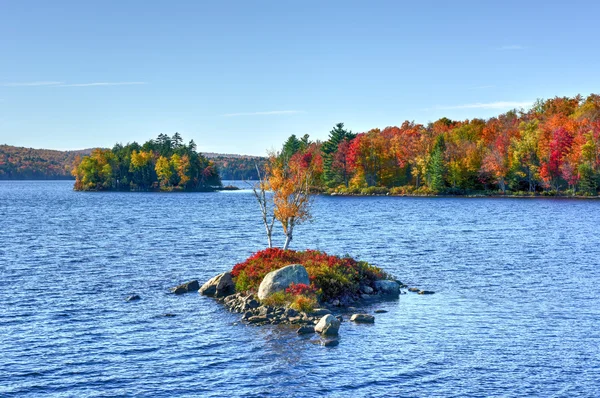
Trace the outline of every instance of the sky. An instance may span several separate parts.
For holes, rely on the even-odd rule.
[[[598,42],[600,1],[551,2],[547,1],[301,1],[56,1],[0,0],[0,144],[63,150],[113,146],[117,142],[144,142],[161,134],[180,133],[186,141],[194,138],[200,151],[260,155],[279,147],[288,136],[309,134],[312,139],[326,139],[331,128],[340,121],[355,132],[401,124],[405,119],[425,124],[445,116],[457,120],[491,117],[515,108],[528,107],[535,99],[600,93],[600,46]]]

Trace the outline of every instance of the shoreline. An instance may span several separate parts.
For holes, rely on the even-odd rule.
[[[483,198],[506,199],[567,199],[590,200],[596,200],[600,199],[600,196],[588,196],[576,195],[572,196],[562,195],[544,195],[540,194],[530,195],[525,195],[509,194],[505,195],[499,194],[487,194],[483,193],[475,194],[406,194],[378,193],[367,194],[355,193],[331,193],[323,192],[318,195],[329,196],[356,197],[398,197],[421,198]]]

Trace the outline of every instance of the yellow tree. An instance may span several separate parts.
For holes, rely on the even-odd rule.
[[[155,170],[158,177],[160,181],[161,186],[164,187],[169,185],[169,182],[173,174],[173,171],[171,167],[171,164],[167,158],[161,155],[156,161]]]

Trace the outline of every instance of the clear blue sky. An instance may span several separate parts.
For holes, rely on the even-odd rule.
[[[299,1],[50,1],[0,0],[0,143],[40,148],[71,149],[101,146],[110,147],[116,142],[143,141],[162,133],[180,132],[185,140],[194,139],[202,151],[263,155],[267,149],[278,148],[291,133],[325,139],[333,124],[342,121],[355,132],[402,123],[406,119],[426,123],[444,116],[457,119],[489,117],[540,98],[600,92],[599,2],[595,1],[454,1]]]

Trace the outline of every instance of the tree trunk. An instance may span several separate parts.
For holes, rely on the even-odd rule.
[[[291,243],[293,236],[294,220],[292,219],[289,226],[285,232],[286,238],[284,245],[283,250],[288,250],[289,247]]]

